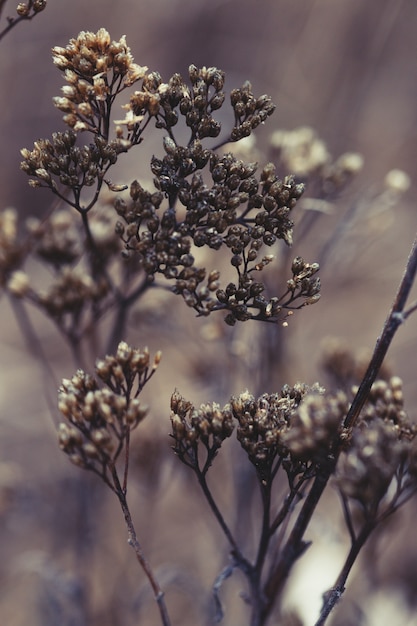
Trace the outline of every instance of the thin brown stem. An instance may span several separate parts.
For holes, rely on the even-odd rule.
[[[138,540],[136,532],[128,505],[125,493],[120,483],[117,472],[114,466],[112,468],[112,476],[115,488],[115,492],[119,500],[124,516],[128,531],[128,543],[135,551],[137,559],[149,581],[160,613],[162,626],[171,626],[170,620],[164,597],[164,593],[161,588]]]
[[[252,570],[252,567],[242,554],[236,542],[218,507],[209,488],[204,474],[200,471],[196,471],[197,477],[201,488],[215,517],[222,529],[231,547],[237,563],[244,566],[242,569]]]
[[[374,529],[377,521],[368,521],[363,527],[352,545],[341,571],[335,584],[324,596],[324,600],[322,609],[319,618],[314,626],[324,626],[324,625],[332,610],[341,597],[344,592],[346,581],[353,566],[360,552],[369,536]]]
[[[29,21],[33,19],[37,14],[38,13],[32,13],[34,14],[24,16],[12,17],[8,17],[7,20],[8,23],[6,27],[1,31],[0,32],[0,41],[5,37],[7,33],[11,30],[19,23],[23,21]],[[2,6],[5,3],[2,3],[0,8],[4,8]]]
[[[372,357],[366,372],[344,422],[345,428],[352,428],[355,424],[364,405],[368,397],[371,388],[377,376],[392,340],[399,326],[403,323],[410,313],[410,310],[404,313],[404,308],[415,278],[417,270],[417,237],[413,243],[408,259],[407,264],[392,307],[390,312],[385,322],[380,336],[378,337]],[[412,305],[411,310],[416,310]]]
[[[273,569],[265,586],[265,596],[266,600],[263,612],[263,621],[260,623],[264,624],[272,609],[286,582],[288,576],[296,560],[301,556],[305,549],[307,544],[304,543],[303,537],[308,525],[320,499],[327,485],[329,479],[334,470],[335,462],[334,460],[316,476],[288,539]]]

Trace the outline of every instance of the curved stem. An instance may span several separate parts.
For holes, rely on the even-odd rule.
[[[154,594],[154,598],[157,603],[161,618],[161,622],[163,626],[171,626],[171,624],[164,598],[164,594],[147,559],[146,558],[140,543],[137,538],[136,532],[129,509],[125,493],[120,483],[115,467],[113,465],[112,470],[112,476],[115,488],[115,492],[119,500],[125,519],[128,531],[128,543],[135,551],[137,559],[144,572],[148,579]]]
[[[196,470],[197,477],[201,488],[207,500],[212,511],[230,544],[237,563],[242,567],[243,571],[251,571],[252,567],[241,552],[236,542],[217,505],[208,486],[205,476],[200,470]]]
[[[38,13],[34,13],[30,15],[29,15],[14,17],[8,17],[7,20],[8,24],[0,33],[0,41],[5,37],[7,33],[19,23],[23,21],[29,21],[33,19],[37,14]],[[2,9],[4,3],[1,3],[0,8]]]

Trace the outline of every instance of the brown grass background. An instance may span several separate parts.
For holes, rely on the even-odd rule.
[[[417,114],[416,49],[417,5],[414,0],[157,0],[148,3],[131,0],[49,0],[46,10],[31,23],[18,25],[0,45],[0,197],[1,207],[14,206],[24,215],[42,213],[51,202],[47,192],[29,190],[26,178],[19,170],[19,149],[62,128],[61,116],[50,103],[63,82],[51,62],[50,47],[65,44],[81,30],[96,30],[103,25],[116,40],[124,33],[137,62],[159,71],[165,80],[176,71],[186,74],[189,63],[225,69],[229,90],[250,78],[256,94],[269,93],[277,104],[277,112],[258,134],[261,147],[274,129],[312,125],[335,157],[349,149],[363,153],[366,167],[341,209],[375,191],[390,168],[403,168],[414,181],[410,192],[394,212],[359,215],[322,268],[323,294],[321,303],[294,316],[285,336],[285,361],[277,368],[259,351],[260,331],[252,326],[230,332],[220,319],[204,323],[169,296],[141,303],[129,327],[128,341],[164,351],[160,371],[144,393],[153,413],[135,439],[130,499],[141,540],[165,587],[174,625],[209,625],[209,587],[227,561],[227,547],[193,481],[169,452],[169,398],[175,386],[195,403],[211,400],[222,402],[257,381],[255,392],[279,389],[284,382],[313,382],[322,376],[318,368],[321,341],[328,335],[342,337],[356,350],[372,348],[392,300],[415,231],[416,129]],[[126,538],[122,517],[111,494],[95,478],[72,467],[58,449],[46,397],[53,397],[59,377],[71,375],[76,367],[49,323],[32,313],[40,339],[56,373],[56,381],[45,381],[19,334],[13,311],[3,296],[1,300],[0,459],[0,622],[9,626],[103,626],[158,625],[157,615]],[[417,553],[413,523],[416,507],[412,503],[388,533],[372,543],[353,575],[352,586],[332,623],[338,626],[415,624]],[[314,623],[320,594],[332,583],[344,544],[341,517],[331,497],[308,533],[319,545],[298,565],[288,603],[303,613],[306,626]],[[231,448],[213,471],[213,489],[240,536],[252,540],[256,506],[237,497],[249,476],[241,467],[239,451]],[[412,316],[396,338],[388,360],[403,380],[409,413],[414,416],[417,397],[415,381],[416,320]],[[242,626],[248,622],[244,605],[239,596],[243,583],[238,575],[225,584],[226,626]],[[300,247],[293,251],[310,259],[333,233],[338,215],[322,220]],[[150,141],[144,153],[120,172],[124,182],[147,174],[146,159],[159,147]],[[6,3],[0,27],[14,10],[14,1]]]

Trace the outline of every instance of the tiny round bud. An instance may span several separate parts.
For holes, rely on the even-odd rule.
[[[385,184],[387,188],[391,191],[398,193],[405,193],[409,189],[410,185],[410,177],[404,171],[397,169],[393,169],[386,175],[385,180]]]
[[[25,16],[29,15],[29,7],[24,3],[19,3],[16,8],[16,11],[18,15],[22,17],[27,17]]]

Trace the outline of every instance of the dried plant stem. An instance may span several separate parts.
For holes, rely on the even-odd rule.
[[[326,465],[322,465],[315,479],[281,555],[270,576],[265,589],[266,601],[263,616],[265,622],[272,609],[276,599],[280,595],[292,566],[302,553],[306,545],[302,539],[317,505],[337,464],[339,453],[335,453],[334,458],[329,458]],[[408,313],[404,308],[415,278],[417,270],[417,237],[413,243],[407,262],[406,267],[390,312],[386,320],[381,334],[376,343],[373,355],[361,384],[345,419],[344,426],[349,429],[355,424],[377,376],[383,361],[397,329],[404,321]],[[356,557],[355,550],[358,545],[358,552],[372,529],[365,533],[365,528],[355,542],[347,562]],[[343,591],[345,581],[353,563],[346,567],[346,577],[341,584],[335,586],[335,599],[334,604]],[[342,571],[340,582],[344,575]],[[323,620],[317,624],[324,624]]]
[[[372,519],[365,524],[352,544],[345,562],[335,584],[325,595],[322,609],[319,618],[315,624],[315,626],[323,626],[338,601],[344,593],[346,581],[356,559],[369,536],[373,532],[378,520]]]
[[[389,347],[396,332],[399,327],[414,308],[413,305],[409,311],[404,312],[404,308],[415,278],[417,270],[417,236],[414,241],[410,252],[405,270],[401,281],[391,310],[384,324],[381,335],[378,337],[372,358],[347,415],[344,424],[345,428],[352,428],[355,424],[364,405],[368,397],[371,388],[376,378]]]
[[[116,468],[112,467],[112,475],[115,488],[115,492],[119,500],[124,516],[128,531],[128,543],[135,551],[137,559],[149,581],[160,613],[162,626],[171,626],[171,624],[164,598],[164,593],[161,588],[137,538],[136,532],[130,512],[126,497],[126,490],[121,487]]]
[[[36,15],[36,13],[29,15],[25,16],[11,17],[7,17],[7,25],[0,33],[0,41],[6,36],[8,32],[14,28],[17,24],[23,21],[29,21],[33,19]],[[3,8],[4,2],[0,2],[0,15]]]
[[[334,459],[326,468],[322,468],[315,478],[313,484],[300,512],[294,526],[278,560],[271,573],[265,586],[265,597],[266,599],[262,615],[262,620],[261,624],[265,624],[270,613],[286,582],[288,576],[296,560],[301,556],[308,544],[303,541],[303,537],[308,525],[331,475],[333,473],[336,462]]]
[[[243,571],[250,571],[252,567],[242,554],[235,539],[232,534],[219,509],[208,486],[204,473],[196,469],[196,474],[201,488],[208,503],[214,515],[222,529],[232,549],[233,555]]]
[[[239,568],[244,574],[248,582],[250,593],[251,615],[250,626],[261,626],[262,610],[261,576],[263,561],[269,541],[269,515],[265,513],[262,535],[259,551],[258,563],[254,566],[245,558],[224,519],[211,493],[206,481],[204,472],[196,470],[197,477],[201,488],[213,513],[221,527],[232,548],[233,565],[227,567],[218,578],[214,586],[214,593],[217,605],[219,603],[217,597],[219,589],[223,581],[230,576],[235,566]],[[269,512],[269,504],[267,507]]]

